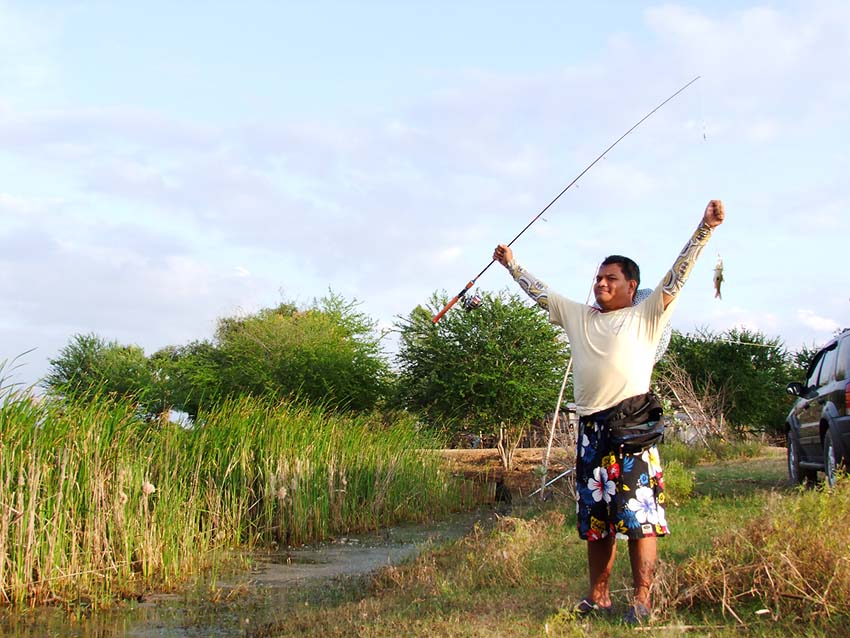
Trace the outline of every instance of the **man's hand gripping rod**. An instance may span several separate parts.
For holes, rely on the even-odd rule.
[[[692,84],[702,77],[698,75],[654,108],[629,129],[607,148],[580,173],[548,204],[506,245],[510,246],[534,223],[568,190],[587,172],[622,140],[658,110],[685,90]],[[450,308],[456,304],[472,287],[475,283],[496,261],[492,259],[489,264],[475,277],[466,284],[464,288],[447,303],[445,307],[433,317],[432,321],[435,325]]]

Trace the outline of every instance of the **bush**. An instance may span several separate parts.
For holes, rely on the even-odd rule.
[[[759,455],[763,447],[762,442],[755,440],[733,440],[729,441],[721,440],[709,442],[708,454],[716,460],[724,461],[740,459],[748,459]]]
[[[668,467],[671,462],[677,462],[686,468],[694,467],[705,459],[706,451],[705,446],[689,445],[681,441],[666,439],[660,447],[660,452],[663,460]]]
[[[667,504],[672,503],[677,505],[687,499],[692,495],[695,484],[695,478],[694,473],[686,469],[684,464],[678,460],[669,460],[664,463],[664,491]]]
[[[245,316],[219,319],[215,342],[195,341],[183,346],[167,346],[147,358],[140,347],[108,342],[96,335],[75,335],[51,363],[44,385],[52,395],[83,401],[91,401],[102,395],[132,400],[144,416],[162,415],[166,421],[172,409],[184,411],[195,419],[200,410],[218,405],[229,398],[247,395],[281,400],[296,396],[327,408],[367,413],[382,403],[391,388],[393,377],[372,320],[357,310],[357,301],[349,302],[332,292],[304,310],[286,303]]]
[[[669,371],[669,362],[674,361],[685,370],[698,397],[715,396],[729,426],[739,433],[747,428],[757,431],[780,431],[786,415],[793,401],[785,389],[790,377],[797,375],[798,365],[779,338],[770,338],[759,332],[736,328],[717,334],[705,329],[699,331],[694,335],[684,334],[674,331],[668,352],[656,368],[655,376],[660,379]]]
[[[330,294],[303,311],[290,304],[283,304],[276,308],[263,310],[247,317],[221,319],[216,336],[217,348],[221,354],[221,394],[227,396],[249,395],[280,397],[297,395],[315,404],[358,411],[370,411],[387,394],[390,381],[389,366],[382,353],[373,321],[357,310],[358,301],[349,302],[334,293]]]
[[[517,444],[525,427],[532,421],[553,410],[568,357],[568,349],[557,330],[538,307],[529,307],[518,295],[495,295],[482,294],[482,306],[471,312],[456,310],[449,313],[436,325],[430,321],[437,309],[443,306],[445,299],[433,296],[430,308],[418,307],[397,324],[401,335],[397,359],[400,369],[397,398],[399,404],[421,415],[431,427],[448,429],[453,433],[483,430],[498,435],[501,425],[506,450]],[[510,450],[502,460],[510,467]]]
[[[142,406],[151,414],[157,413],[163,408],[151,400],[156,395],[153,378],[142,348],[133,345],[124,346],[114,341],[107,341],[94,334],[73,336],[57,357],[49,360],[50,368],[43,382],[44,387],[50,392],[73,400],[90,401],[101,395],[122,399],[129,399]]]

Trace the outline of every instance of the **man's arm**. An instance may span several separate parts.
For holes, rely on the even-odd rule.
[[[708,204],[700,224],[679,255],[670,271],[666,274],[661,283],[663,303],[665,310],[682,288],[702,250],[709,240],[712,230],[721,224],[725,218],[723,203],[719,200],[711,200]]]
[[[494,251],[493,258],[507,268],[512,277],[535,303],[544,309],[549,310],[549,305],[548,301],[549,293],[549,286],[535,277],[514,260],[512,250],[509,246],[503,244],[496,247]]]

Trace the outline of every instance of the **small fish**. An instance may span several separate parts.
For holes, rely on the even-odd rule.
[[[722,260],[718,254],[717,263],[714,270],[714,277],[713,279],[715,291],[715,298],[720,298],[722,301],[721,289],[721,285],[724,279],[723,274],[723,264]]]

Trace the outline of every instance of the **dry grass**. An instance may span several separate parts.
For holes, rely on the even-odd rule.
[[[572,507],[535,506],[499,520],[493,529],[477,529],[466,538],[427,552],[410,564],[384,569],[365,594],[361,586],[320,608],[296,609],[286,622],[269,628],[269,636],[378,637],[403,636],[594,638],[598,636],[710,636],[714,638],[783,638],[790,635],[811,638],[846,637],[849,545],[841,531],[850,511],[850,485],[842,484],[833,492],[797,492],[783,486],[784,460],[772,451],[755,459],[727,461],[698,469],[696,491],[678,507],[670,505],[675,533],[663,542],[653,594],[655,613],[650,626],[627,628],[619,624],[619,616],[578,619],[569,611],[571,603],[586,593],[586,550],[573,531]],[[611,587],[617,612],[623,612],[631,594],[628,560],[622,555],[616,565]]]
[[[498,450],[487,448],[483,449],[455,449],[439,450],[439,455],[446,459],[448,468],[455,474],[473,480],[501,480],[516,497],[525,497],[540,486],[541,480],[538,471],[545,454],[545,448],[519,448],[515,451],[513,468],[508,471],[502,467]],[[575,456],[573,448],[554,447],[551,453],[548,476],[551,479],[564,470],[573,466]]]
[[[386,567],[374,576],[374,586],[377,591],[390,589],[407,590],[414,588],[423,588],[434,593],[450,588],[473,590],[491,587],[524,587],[537,577],[530,567],[534,553],[549,543],[553,529],[563,529],[566,519],[561,512],[552,510],[529,520],[511,517],[499,517],[494,527],[488,530],[478,526],[468,535],[452,546],[426,554],[407,565]]]
[[[770,496],[762,514],[746,522],[740,530],[730,530],[728,536],[718,539],[711,551],[694,556],[677,570],[665,574],[665,589],[678,607],[702,603],[720,604],[725,613],[740,619],[736,609],[757,602],[769,609],[773,617],[830,618],[848,614],[847,602],[850,598],[850,545],[843,525],[850,519],[850,481],[844,479],[833,491],[813,490],[790,497],[776,494]]]

